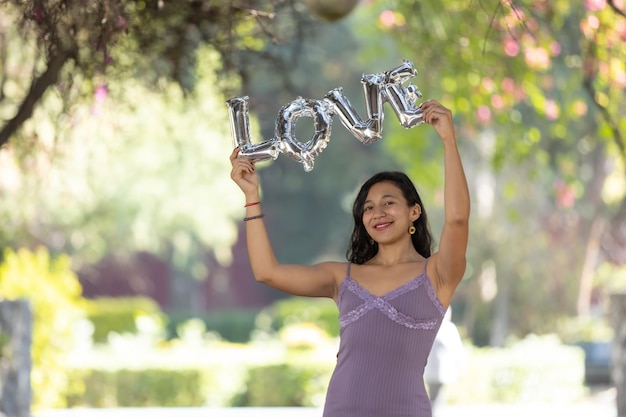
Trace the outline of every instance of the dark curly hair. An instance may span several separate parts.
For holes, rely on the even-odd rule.
[[[350,243],[346,255],[348,261],[357,264],[362,264],[375,256],[378,250],[378,244],[371,239],[366,230],[362,220],[364,209],[364,204],[370,189],[374,185],[380,182],[387,181],[392,183],[399,187],[409,206],[419,204],[422,210],[419,218],[413,223],[417,231],[411,236],[413,245],[418,253],[426,258],[430,257],[432,249],[433,241],[428,222],[426,212],[424,208],[420,197],[413,183],[405,173],[393,171],[384,171],[376,174],[366,181],[362,186],[353,204],[353,214],[354,228],[352,233]]]

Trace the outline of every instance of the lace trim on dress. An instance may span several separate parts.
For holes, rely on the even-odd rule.
[[[444,314],[443,308],[437,298],[432,285],[428,285],[429,281],[426,275],[423,274],[418,277],[382,296],[375,296],[368,291],[349,276],[346,277],[342,283],[340,294],[347,289],[365,302],[350,312],[343,315],[339,318],[340,328],[343,328],[357,320],[369,311],[376,309],[380,311],[393,321],[410,329],[421,330],[431,330],[436,328],[437,324],[437,319],[427,319],[417,320],[400,312],[388,302],[391,300],[423,285],[426,285],[429,297],[433,300],[438,309]]]

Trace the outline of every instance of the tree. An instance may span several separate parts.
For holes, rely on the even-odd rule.
[[[118,70],[124,69],[128,76],[143,80],[149,84],[162,77],[175,80],[187,91],[192,90],[195,82],[193,71],[197,48],[201,45],[208,45],[220,54],[224,74],[240,74],[243,78],[250,69],[243,65],[247,53],[262,53],[266,43],[290,42],[305,34],[312,20],[304,7],[294,0],[248,0],[235,3],[216,0],[173,2],[150,2],[127,0],[99,0],[84,2],[45,0],[2,0],[3,15],[0,25],[0,50],[4,51],[0,58],[0,87],[10,85],[10,93],[0,95],[0,106],[8,109],[5,123],[0,130],[0,146],[4,145],[18,133],[24,122],[29,119],[45,94],[55,88],[60,95],[67,94],[74,81],[88,81],[106,78],[108,69],[114,66]],[[8,47],[15,37],[19,37],[28,46],[28,69],[10,64],[12,55],[26,52]],[[139,65],[134,61],[116,61],[115,49],[121,47],[146,59]],[[98,83],[92,83],[92,87],[84,89],[83,93],[93,93]],[[232,83],[223,85],[225,91],[232,90]],[[275,60],[277,68],[282,64]]]
[[[215,88],[215,68],[219,67],[217,54],[209,50],[198,52],[196,89],[187,95],[175,83],[164,83],[156,92],[131,79],[112,82],[100,88],[92,105],[74,105],[61,121],[54,122],[44,112],[37,112],[37,125],[25,125],[27,133],[42,139],[39,149],[20,159],[7,148],[4,152],[3,177],[12,179],[0,186],[4,197],[0,209],[4,219],[5,245],[34,247],[43,244],[54,253],[66,253],[72,256],[77,270],[110,255],[140,251],[150,252],[169,262],[183,283],[205,276],[204,257],[208,250],[224,261],[228,260],[229,249],[237,236],[233,217],[242,210],[238,196],[229,189],[226,176],[231,145],[227,112],[223,97]],[[44,148],[46,136],[63,137],[54,147]],[[41,110],[50,108],[54,103],[48,98],[43,100]],[[190,305],[190,301],[181,296],[177,304]],[[53,159],[41,150],[55,154]],[[20,160],[28,169],[19,168]]]
[[[311,20],[303,3],[294,0],[227,3],[215,1],[164,2],[102,1],[79,3],[43,1],[0,1],[8,12],[0,18],[5,48],[0,108],[9,120],[0,134],[11,138],[11,150],[25,169],[33,163],[27,153],[35,148],[51,156],[64,149],[58,124],[66,123],[84,101],[119,98],[142,87],[163,93],[179,112],[189,111],[177,97],[197,99],[199,51],[214,51],[218,69],[214,83],[225,96],[248,94],[263,138],[269,138],[278,108],[296,95],[319,98],[331,87],[353,88],[359,73],[387,70],[401,58],[412,59],[419,71],[417,82],[426,97],[437,97],[454,110],[464,137],[477,139],[464,142],[464,152],[472,157],[468,169],[477,175],[475,199],[483,214],[474,215],[475,263],[468,273],[468,311],[488,289],[491,275],[495,276],[495,301],[486,305],[498,319],[486,333],[498,344],[510,328],[524,334],[535,317],[529,302],[538,284],[550,289],[537,305],[555,316],[564,310],[584,311],[591,301],[589,274],[600,261],[623,262],[624,235],[616,232],[626,216],[623,190],[619,178],[623,177],[624,71],[623,13],[618,2],[587,2],[588,9],[565,2],[483,2],[480,7],[468,7],[465,1],[447,0],[444,14],[438,1],[363,2],[345,22],[324,26]],[[267,165],[262,186],[267,197],[268,221],[298,226],[280,227],[276,239],[287,244],[289,261],[307,261],[344,248],[341,238],[348,225],[333,222],[331,228],[306,227],[325,218],[341,219],[354,181],[378,168],[403,164],[437,201],[436,183],[440,180],[436,142],[423,139],[423,129],[401,130],[390,117],[384,140],[373,148],[366,148],[335,127],[331,148],[320,157],[313,172],[306,174],[293,161],[282,159]],[[59,230],[92,223],[93,218],[112,221],[136,210],[138,201],[107,192],[123,203],[117,206],[100,199],[90,215],[77,223],[65,222]],[[503,237],[536,231],[538,246],[514,240],[509,243],[524,250],[511,257],[502,250]],[[566,243],[571,250],[527,267],[525,260]],[[32,239],[34,229],[7,221],[4,232],[14,240],[21,233]],[[25,124],[30,109],[48,114],[46,123]],[[287,242],[305,234],[309,244],[298,250]],[[335,168],[345,163],[350,154],[351,169],[337,176]],[[360,109],[361,93],[355,88],[347,93]],[[198,264],[198,250],[180,264]],[[99,241],[131,243],[109,235]],[[7,204],[5,218],[20,210]],[[132,189],[131,182],[117,178],[116,183]],[[530,181],[520,185],[519,168]],[[138,163],[129,155],[122,158],[124,164]],[[8,49],[9,40],[27,42]],[[126,220],[117,232],[127,230],[132,225]],[[50,64],[64,62],[57,72]],[[176,232],[166,228],[160,238]],[[122,105],[132,110],[132,98]],[[385,159],[370,159],[371,155],[385,155]],[[151,214],[162,208],[155,202]],[[195,233],[186,237],[197,244]],[[572,282],[581,282],[575,292]],[[54,215],[62,220],[62,209]]]
[[[465,154],[476,155],[475,164],[492,162],[494,169],[485,182],[475,183],[474,239],[481,238],[483,254],[475,257],[481,262],[492,257],[496,269],[495,300],[491,303],[493,322],[490,332],[492,344],[501,344],[511,327],[523,333],[522,322],[533,316],[531,304],[524,308],[537,294],[533,285],[525,287],[523,276],[537,276],[546,296],[542,309],[552,309],[554,299],[565,295],[566,311],[583,315],[590,311],[594,271],[603,260],[618,261],[614,254],[624,252],[623,220],[626,207],[624,183],[607,179],[624,177],[626,155],[623,136],[626,126],[624,92],[626,85],[626,45],[623,37],[625,20],[621,2],[588,1],[584,6],[563,1],[550,2],[492,1],[470,8],[465,1],[447,1],[444,14],[439,2],[399,0],[392,10],[383,1],[378,6],[379,24],[400,40],[399,52],[412,54],[432,97],[439,97],[454,110],[465,138]],[[493,236],[494,223],[533,230],[542,225],[534,241],[554,256],[542,261],[536,258],[536,245],[525,247],[523,234],[504,247],[502,236]],[[411,137],[394,137],[392,146],[396,154],[407,154],[417,147]],[[509,174],[509,165],[523,168],[525,176],[540,188],[526,193],[520,191],[534,187]],[[474,265],[473,278],[484,293],[486,284],[481,282],[481,265]],[[483,201],[498,201],[493,211],[480,214]],[[524,297],[516,302],[524,310],[513,313],[513,294]],[[492,137],[485,155],[485,136]],[[504,217],[494,222],[498,211]],[[565,287],[578,290],[564,292]]]
[[[7,120],[0,129],[0,145],[3,149],[5,181],[0,190],[6,198],[0,208],[4,221],[0,236],[2,243],[16,247],[43,244],[55,253],[71,253],[77,270],[110,254],[136,250],[148,250],[171,262],[180,279],[174,286],[176,290],[206,275],[206,251],[226,264],[235,235],[236,195],[224,188],[228,182],[217,174],[227,172],[227,157],[231,146],[224,94],[235,92],[261,58],[275,69],[294,61],[294,55],[276,57],[264,50],[265,44],[298,42],[313,22],[305,8],[294,1],[246,1],[235,4],[218,1],[156,2],[106,0],[86,2],[1,0],[0,35],[0,112]],[[193,305],[179,289],[179,305]]]

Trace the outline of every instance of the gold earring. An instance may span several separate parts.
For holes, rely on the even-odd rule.
[[[414,225],[411,225],[408,231],[409,231],[409,232],[412,236],[416,231],[416,229]]]

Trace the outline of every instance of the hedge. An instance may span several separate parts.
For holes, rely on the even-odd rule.
[[[334,363],[333,348],[329,345],[320,350],[303,350],[279,352],[261,350],[250,345],[222,346],[213,348],[209,346],[186,356],[190,359],[197,358],[198,366],[170,366],[170,370],[154,367],[146,369],[94,370],[84,369],[70,372],[74,390],[67,402],[73,406],[98,407],[121,406],[131,407],[146,406],[321,406]],[[452,403],[517,403],[574,402],[584,397],[586,390],[584,383],[584,354],[581,348],[561,344],[556,337],[530,337],[505,348],[479,348],[468,346],[467,365],[459,381],[446,387],[448,400]],[[163,352],[163,368],[173,358],[171,353]]]
[[[76,370],[70,373],[72,389],[67,398],[68,407],[93,407],[97,408],[112,407],[168,407],[201,406],[206,403],[206,373],[200,370],[182,369],[175,370],[159,369],[145,369],[135,370],[124,369],[115,371],[95,370]]]

